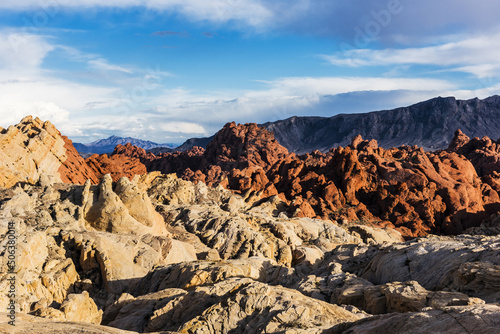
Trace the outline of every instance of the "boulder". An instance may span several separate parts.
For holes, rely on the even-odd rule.
[[[98,187],[92,187],[87,183],[84,190],[83,207],[83,213],[86,221],[90,227],[98,231],[104,231],[122,234],[144,234],[149,233],[155,235],[167,235],[162,217],[155,210],[147,194],[136,185],[125,178],[121,179],[114,188],[112,177],[108,174],[103,177]]]

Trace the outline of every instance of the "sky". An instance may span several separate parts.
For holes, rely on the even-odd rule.
[[[0,5],[0,127],[16,124],[28,114],[53,122],[63,134],[75,141],[87,143],[113,135],[133,137],[163,143],[180,144],[189,138],[211,136],[229,121],[262,123],[297,116],[331,116],[341,113],[367,112],[405,106],[439,96],[454,96],[460,99],[483,98],[500,93],[500,2],[490,0],[201,0],[1,0]]]

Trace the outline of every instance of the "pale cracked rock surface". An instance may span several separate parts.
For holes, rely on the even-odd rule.
[[[463,293],[439,291],[435,292],[426,290],[415,281],[403,282],[394,282],[376,286],[365,280],[358,278],[353,275],[348,275],[343,287],[337,289],[337,290],[332,298],[332,302],[345,305],[353,305],[371,314],[382,314],[394,312],[402,313],[409,312],[417,312],[429,308],[442,309],[449,306],[479,305],[486,303],[482,300],[477,298],[472,298]]]
[[[156,178],[148,192],[153,199],[157,199],[160,203],[157,208],[164,216],[169,230],[177,233],[190,240],[197,239],[197,247],[200,253],[210,253],[210,250],[216,250],[221,259],[242,259],[252,257],[262,257],[274,260],[285,266],[306,262],[312,265],[323,258],[324,252],[330,252],[337,244],[352,243],[360,243],[362,239],[353,235],[333,222],[307,218],[288,218],[279,208],[281,204],[272,198],[268,201],[246,202],[222,189],[217,190],[209,189],[201,183],[187,187],[188,182],[180,180],[171,175]],[[400,236],[394,240],[400,241]]]
[[[95,324],[101,324],[103,310],[98,310],[97,306],[93,300],[89,296],[88,291],[84,291],[80,294],[69,294],[58,309],[55,309],[51,307],[46,307],[36,310],[35,315],[56,320],[64,320],[76,322],[83,322]]]
[[[306,297],[296,291],[277,286],[272,286],[249,279],[231,278],[210,286],[200,287],[191,290],[175,289],[168,289],[136,298],[117,302],[112,314],[103,315],[110,326],[141,332],[149,332],[169,330],[174,331],[196,333],[227,333],[232,331],[243,333],[276,332],[293,329],[294,333],[319,333],[335,324],[358,319],[355,315],[337,306]]]
[[[431,237],[402,244],[389,245],[381,253],[376,255],[362,273],[362,277],[377,284],[382,284],[394,281],[405,281],[414,280],[427,289],[432,290],[452,289],[456,291],[467,293],[471,296],[481,298],[489,302],[500,302],[500,237],[469,236],[464,235],[455,238],[445,237]]]
[[[126,203],[111,189],[115,201],[122,204],[123,211],[110,211],[93,202],[89,202],[88,197],[99,197],[99,186],[74,186],[57,183],[32,186],[27,184],[24,188],[6,189],[0,196],[0,230],[2,237],[0,244],[2,248],[7,245],[8,239],[6,235],[9,225],[13,227],[17,238],[16,254],[17,301],[20,312],[32,312],[55,303],[60,304],[72,293],[78,293],[85,289],[89,289],[101,309],[111,295],[120,293],[131,284],[146,275],[154,266],[185,261],[192,261],[197,259],[194,247],[187,243],[171,238],[166,230],[163,219],[155,210],[147,194],[130,181],[123,181],[117,185],[107,184],[108,188],[121,187],[118,191]],[[84,214],[86,208],[95,209],[97,216],[104,217],[117,226],[122,234],[118,234],[95,230]],[[0,257],[0,286],[4,292],[0,294],[0,307],[7,307],[8,299],[6,294],[8,263],[7,253],[3,252]],[[124,212],[135,225],[131,226],[122,220]],[[140,211],[139,206],[145,209]]]
[[[196,254],[192,246],[163,236],[144,235],[139,238],[135,236],[121,235],[99,232],[86,232],[77,234],[72,232],[68,234],[62,232],[62,239],[79,253],[79,264],[85,273],[92,273],[98,271],[106,289],[111,293],[118,294],[125,290],[129,285],[146,275],[155,265],[164,265],[169,263],[196,260]]]
[[[83,214],[90,227],[95,229],[95,230],[121,234],[142,234],[149,233],[157,235],[167,235],[163,219],[155,210],[146,192],[139,189],[137,185],[134,181],[130,181],[126,178],[122,178],[114,185],[110,175],[106,174],[103,178],[98,186],[91,186],[89,181],[86,183],[82,193],[83,210]]]
[[[250,192],[240,197],[220,187],[214,188],[182,180],[173,175],[151,173],[131,179],[119,179],[116,183],[107,175],[97,185],[68,185],[44,174],[33,184],[21,184],[17,187],[0,189],[0,249],[7,245],[6,231],[13,225],[17,236],[17,279],[18,325],[15,333],[146,333],[408,333],[419,332],[460,333],[459,324],[469,332],[493,333],[499,329],[499,260],[500,237],[492,233],[451,237],[431,236],[404,242],[400,233],[389,228],[338,223],[333,221],[289,216],[289,206],[277,196],[262,200]],[[5,309],[9,301],[7,295],[7,252],[2,252],[0,258],[0,306]],[[0,320],[0,331],[7,328]]]
[[[65,143],[61,137],[59,131],[49,122],[43,122],[37,118],[34,120],[30,117],[26,117],[16,126],[11,126],[0,133],[0,186],[6,187],[10,187],[19,182],[36,182],[39,178],[40,173],[43,172],[55,175],[60,182],[61,178],[58,173],[61,163],[66,160],[66,151],[64,147]]]

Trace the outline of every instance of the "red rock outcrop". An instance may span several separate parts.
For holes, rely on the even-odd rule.
[[[492,190],[485,188],[484,197],[488,199],[488,211],[500,211],[500,204],[496,202],[497,194],[500,194],[500,139],[495,141],[487,137],[480,138],[476,137],[471,139],[461,131],[457,130],[453,139],[447,150],[450,152],[455,152],[462,155],[472,163],[477,173],[481,178],[482,182],[490,186]]]
[[[454,137],[447,150],[451,152],[455,152],[464,156],[473,164],[479,176],[488,176],[500,171],[500,140],[495,141],[487,137],[480,138],[476,137],[472,139],[465,135],[461,130],[457,130]]]
[[[136,175],[141,175],[147,173],[147,168],[141,161],[141,157],[145,157],[147,155],[146,151],[141,148],[133,146],[129,144],[124,145],[117,145],[112,155],[103,154],[101,155],[95,154],[85,160],[88,166],[92,169],[94,174],[98,177],[99,181],[105,174],[110,174],[114,182],[116,182],[122,177],[127,177],[131,180]]]
[[[428,153],[416,147],[404,147],[387,150],[377,147],[375,141],[361,141],[355,140],[350,147],[333,149],[324,155],[319,152],[298,157],[297,159],[287,159],[272,168],[269,178],[274,180],[279,193],[283,193],[287,199],[294,200],[291,204],[302,211],[303,199],[307,201],[317,215],[323,218],[369,221],[389,221],[407,237],[421,236],[431,232],[436,233],[456,234],[471,226],[475,226],[496,210],[491,205],[499,202],[498,193],[480,179],[469,161],[455,153],[447,152]]]
[[[72,141],[65,136],[61,136],[65,143],[64,147],[66,151],[67,160],[61,165],[58,171],[61,176],[61,180],[66,183],[84,184],[88,178],[95,184],[99,182],[100,176],[95,174],[95,172],[87,165],[85,161],[80,155],[74,147]]]
[[[234,168],[241,169],[253,166],[258,166],[263,167],[266,171],[278,161],[288,155],[288,150],[279,144],[270,132],[253,124],[237,125],[233,122],[225,125],[208,145],[205,155],[206,160],[211,164],[220,166],[223,170],[230,170]]]
[[[470,227],[479,225],[481,221],[500,209],[500,182],[495,178],[489,181],[478,176],[475,165],[452,149],[446,151],[426,152],[421,148],[404,146],[387,150],[379,148],[375,140],[365,141],[359,136],[355,138],[350,146],[331,149],[326,155],[318,151],[299,156],[289,152],[276,142],[272,134],[254,124],[238,125],[229,122],[215,137],[206,150],[195,148],[186,152],[168,153],[156,156],[139,149],[117,147],[116,152],[109,159],[121,161],[127,158],[138,159],[148,171],[156,170],[165,173],[175,173],[187,180],[204,182],[210,185],[220,184],[241,194],[252,192],[262,198],[277,195],[290,206],[289,215],[301,217],[312,217],[362,223],[371,223],[396,228],[407,237],[423,236],[429,233],[457,234]],[[452,142],[463,151],[470,144],[461,134]],[[124,170],[117,174],[130,176],[130,171]],[[489,141],[484,141],[478,147],[488,147]],[[488,153],[497,148],[491,143]]]

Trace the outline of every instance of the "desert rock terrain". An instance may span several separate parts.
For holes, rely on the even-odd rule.
[[[498,333],[500,329],[500,179],[498,142],[488,138],[469,138],[457,131],[448,149],[430,152],[417,147],[379,148],[376,142],[354,137],[350,146],[298,155],[279,145],[272,134],[254,124],[227,124],[206,148],[155,155],[130,145],[116,147],[113,155],[95,155],[84,160],[51,123],[27,117],[19,124],[0,131],[0,243],[0,331],[8,333],[418,333]],[[8,325],[9,289],[15,276],[16,327]],[[15,234],[15,269],[9,261],[9,234]]]

